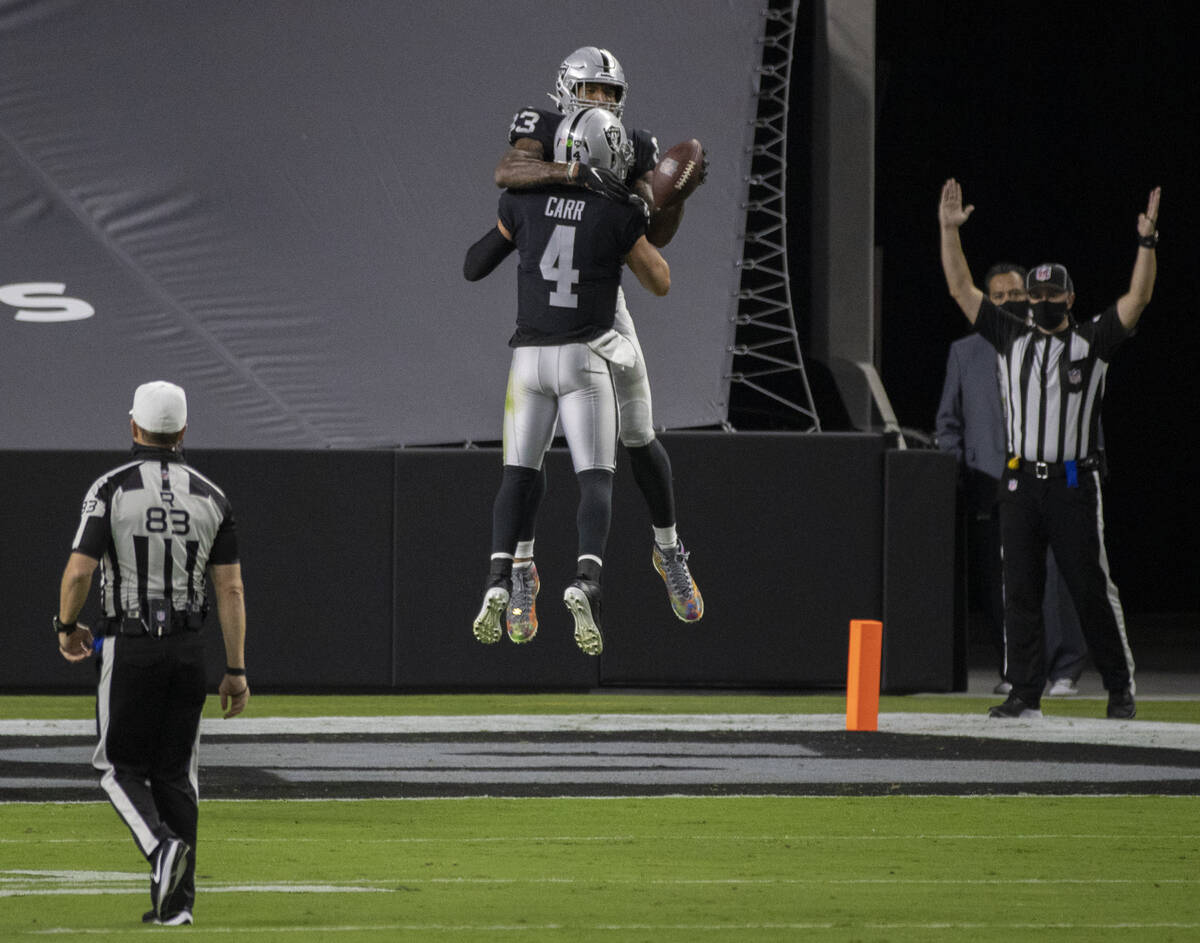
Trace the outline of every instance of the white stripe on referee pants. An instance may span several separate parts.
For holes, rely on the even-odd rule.
[[[1136,695],[1136,684],[1134,676],[1134,660],[1128,640],[1125,621],[1117,587],[1111,577],[1104,536],[1103,503],[1099,470],[1093,470],[1091,474],[1095,484],[1096,500],[1095,504],[1097,529],[1099,548],[1099,562],[1106,579],[1107,593],[1123,648],[1126,663],[1130,678],[1130,692]]]
[[[97,706],[99,737],[92,761],[93,765],[101,774],[101,785],[118,813],[128,826],[142,851],[148,857],[158,844],[159,840],[129,797],[116,781],[114,767],[108,759],[106,745],[111,713],[110,707],[112,674],[118,640],[118,635],[104,638],[101,654],[101,670],[97,693]]]

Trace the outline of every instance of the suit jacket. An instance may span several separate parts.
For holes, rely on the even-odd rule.
[[[936,419],[936,436],[939,449],[955,453],[966,470],[967,490],[974,506],[979,508],[990,506],[1007,457],[1005,417],[998,372],[998,353],[981,335],[973,333],[951,344],[944,385]]]

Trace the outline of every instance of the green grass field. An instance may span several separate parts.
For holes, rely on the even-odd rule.
[[[514,799],[202,802],[196,925],[188,929],[141,927],[140,915],[149,905],[147,869],[115,812],[104,802],[0,804],[0,940],[130,938],[138,934],[184,933],[189,939],[544,941],[997,941],[1018,938],[1064,941],[1200,941],[1200,797],[894,797],[878,798],[734,797],[730,798]],[[523,697],[256,698],[251,715],[560,712],[835,712],[845,708],[841,698],[708,696],[542,695]],[[0,698],[0,717],[88,717],[91,698]],[[979,698],[886,698],[922,712],[941,702],[979,711]],[[1198,720],[1195,702],[1179,702],[1150,720]],[[1102,702],[1055,703],[1098,717]],[[1147,702],[1139,717],[1173,702]]]
[[[359,802],[212,802],[202,807],[197,924],[188,930],[146,929],[206,940],[281,938],[306,941],[449,940],[691,941],[712,940],[908,941],[1037,939],[1182,941],[1200,939],[1200,807],[1195,798],[888,798],[873,799],[755,798],[375,800]],[[46,892],[0,898],[0,939],[125,937],[144,930],[136,923],[149,902],[144,865],[111,808],[90,804],[0,806],[0,888]]]

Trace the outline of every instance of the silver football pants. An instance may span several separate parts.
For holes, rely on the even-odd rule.
[[[585,344],[575,343],[558,346],[520,347],[513,350],[506,398],[503,440],[504,464],[538,469],[552,441],[557,420],[566,439],[576,474],[593,468],[614,471],[618,426],[618,411],[610,364]]]
[[[636,352],[636,362],[627,368],[612,363],[611,372],[616,390],[620,421],[620,442],[628,448],[635,448],[647,445],[655,438],[652,413],[651,393],[645,362],[636,331],[627,307],[622,289],[618,288],[614,328],[631,343]]]

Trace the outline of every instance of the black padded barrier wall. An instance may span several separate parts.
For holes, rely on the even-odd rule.
[[[950,690],[958,686],[954,664],[956,623],[954,607],[955,549],[954,539],[957,462],[955,455],[940,452],[892,450],[885,454],[884,503],[884,625],[881,688],[888,693]]]
[[[672,686],[813,689],[841,688],[845,681],[849,619],[884,618],[885,690],[950,690],[952,603],[952,562],[954,478],[937,452],[889,452],[881,436],[861,434],[675,433],[663,435],[675,472],[680,530],[707,603],[705,619],[691,626],[675,619],[652,563],[648,515],[622,453],[615,488],[613,525],[605,563],[604,654],[592,659],[576,650],[560,593],[574,571],[576,488],[568,455],[558,448],[548,456],[550,487],[539,518],[536,555],[542,579],[539,634],[530,644],[482,646],[470,634],[488,563],[492,501],[501,475],[497,448],[309,452],[189,450],[188,460],[224,487],[235,506],[246,586],[250,678],[259,690],[546,690],[633,686]],[[24,496],[6,512],[0,587],[9,614],[7,657],[0,664],[3,690],[87,689],[95,683],[91,664],[69,665],[56,655],[50,624],[81,498],[92,480],[125,458],[126,453],[0,452],[0,476]],[[223,656],[215,616],[207,630],[211,675],[218,678]],[[95,613],[94,592],[83,621]]]

